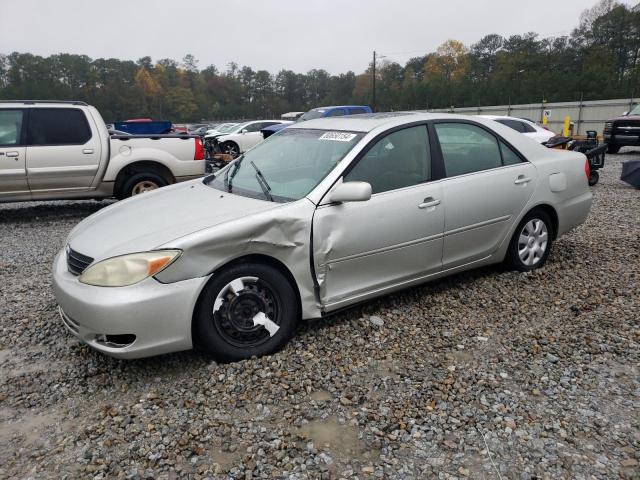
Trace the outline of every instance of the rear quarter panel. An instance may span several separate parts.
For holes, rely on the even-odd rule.
[[[195,152],[195,138],[174,138],[153,139],[149,138],[133,138],[126,140],[111,138],[111,159],[103,181],[114,181],[122,168],[133,163],[141,161],[152,161],[163,165],[169,169],[175,178],[199,176],[204,175],[205,162],[201,160],[193,160]]]

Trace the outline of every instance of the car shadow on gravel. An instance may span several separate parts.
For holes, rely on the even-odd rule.
[[[54,220],[64,218],[72,218],[77,217],[79,221],[101,209],[114,203],[113,201],[76,201],[72,202],[62,202],[32,203],[16,203],[0,204],[0,223],[7,222],[18,224],[23,223],[31,223],[34,219],[45,220]]]
[[[361,317],[375,314],[381,310],[396,308],[400,305],[406,306],[417,305],[422,297],[431,296],[448,295],[452,290],[465,290],[471,284],[479,280],[511,272],[513,271],[503,264],[495,264],[455,274],[394,292],[333,312],[322,318],[303,322],[298,329],[297,335],[305,335],[322,329],[334,323],[342,323]]]

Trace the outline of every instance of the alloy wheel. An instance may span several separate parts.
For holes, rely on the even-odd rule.
[[[159,186],[155,182],[148,180],[142,180],[134,185],[132,189],[132,195],[135,195],[157,189]]]
[[[534,218],[525,224],[520,233],[518,241],[518,255],[523,264],[527,266],[534,266],[543,258],[548,247],[548,228],[543,220]]]

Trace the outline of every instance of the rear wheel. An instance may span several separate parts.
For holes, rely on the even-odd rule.
[[[160,175],[153,172],[146,172],[142,173],[137,173],[131,176],[124,182],[120,191],[119,199],[126,198],[160,188],[167,185],[169,183]]]
[[[549,255],[552,243],[553,233],[553,225],[549,216],[544,210],[533,210],[521,221],[512,237],[507,258],[508,263],[514,268],[521,271],[530,271],[539,268],[544,265]]]
[[[609,144],[607,149],[607,153],[614,154],[618,153],[621,147],[622,146],[617,145],[613,145]]]
[[[203,292],[195,312],[193,334],[196,345],[219,361],[228,362],[274,353],[282,348],[294,333],[298,315],[297,300],[295,292],[288,279],[275,268],[261,264],[240,264],[229,268],[214,276]]]

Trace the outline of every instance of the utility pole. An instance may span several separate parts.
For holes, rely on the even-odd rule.
[[[374,113],[376,110],[376,53],[374,49],[373,53],[372,82],[372,109]]]

